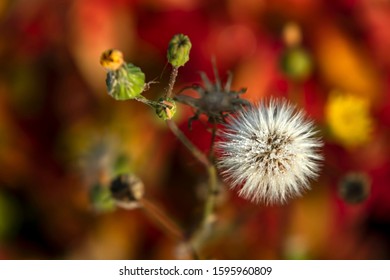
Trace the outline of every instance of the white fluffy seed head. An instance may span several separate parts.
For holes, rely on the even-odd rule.
[[[317,177],[322,157],[318,150],[322,147],[322,142],[315,136],[316,132],[311,121],[306,120],[303,111],[299,111],[285,100],[276,100],[272,99],[268,102],[262,102],[248,107],[229,119],[228,123],[220,135],[221,139],[216,145],[220,155],[218,159],[218,167],[225,178],[233,188],[241,187],[238,193],[242,197],[256,203],[263,202],[268,204],[283,203],[289,198],[300,196],[305,190],[309,189],[309,179]]]

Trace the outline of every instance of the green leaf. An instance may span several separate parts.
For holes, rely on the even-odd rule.
[[[145,75],[140,68],[130,63],[128,64],[124,64],[118,69],[114,71],[110,71],[107,73],[106,82],[108,93],[112,97],[117,100],[126,100],[133,99],[139,97],[144,90],[145,82]]]

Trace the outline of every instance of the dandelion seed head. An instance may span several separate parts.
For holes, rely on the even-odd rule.
[[[221,135],[221,139],[216,146],[219,151],[218,167],[223,175],[233,188],[241,186],[238,195],[255,203],[262,202],[271,204],[284,202],[289,198],[300,196],[305,190],[309,189],[309,179],[317,177],[322,156],[319,151],[322,145],[321,141],[316,137],[316,133],[312,122],[306,119],[304,114],[286,101],[272,99],[268,102],[258,103],[238,112],[235,117],[231,117]]]

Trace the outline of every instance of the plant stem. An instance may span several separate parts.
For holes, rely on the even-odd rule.
[[[218,192],[217,173],[215,165],[213,163],[214,159],[214,145],[217,127],[215,123],[213,123],[210,151],[208,157],[204,154],[187,138],[174,121],[170,120],[166,120],[167,125],[172,132],[193,155],[206,169],[208,174],[208,192],[204,207],[202,221],[199,228],[193,235],[190,241],[193,249],[193,256],[197,257],[196,253],[197,249],[201,246],[208,237],[210,225],[213,221],[213,216],[215,207],[216,199]],[[173,68],[170,78],[168,90],[165,97],[174,98],[173,89],[178,73],[178,68]]]
[[[185,241],[185,239],[184,235],[178,226],[165,214],[161,211],[158,207],[148,200],[144,198],[143,198],[139,200],[142,207],[146,212],[149,215],[156,221],[171,235],[175,238],[181,241]]]
[[[155,101],[149,100],[146,98],[142,96],[140,97],[135,98],[135,100],[140,102],[153,108],[154,108],[159,105],[159,103]]]
[[[168,89],[165,96],[167,98],[172,98],[174,94],[173,93],[173,88],[176,81],[176,79],[178,75],[178,67],[173,67],[170,77],[169,83],[168,85]]]
[[[215,206],[215,201],[219,191],[218,187],[217,178],[217,172],[214,164],[210,164],[210,165],[207,169],[209,179],[208,184],[208,192],[204,210],[203,223],[204,226],[211,222],[209,217],[212,217]],[[211,141],[208,159],[210,163],[214,163],[214,146],[217,129],[217,126],[215,122],[212,123]]]
[[[214,165],[210,165],[207,169],[209,179],[208,180],[208,192],[204,208],[202,224],[202,227],[205,227],[209,225],[212,220],[214,210],[215,206],[216,198],[218,194],[219,190],[218,189],[217,178],[217,174],[216,169]]]
[[[207,171],[208,175],[208,192],[204,207],[202,221],[200,226],[191,239],[191,243],[195,250],[197,250],[207,238],[209,226],[213,220],[213,215],[215,207],[216,198],[218,194],[217,172],[215,167],[212,163],[200,150],[196,148],[190,140],[183,134],[177,126],[176,123],[171,120],[166,120],[167,125],[175,135],[187,148],[194,156],[196,159],[204,165]],[[212,138],[216,137],[214,135]],[[215,131],[212,133],[215,134]],[[213,142],[212,145],[213,148]]]
[[[166,120],[167,125],[170,129],[172,132],[194,156],[197,160],[203,164],[207,169],[212,165],[205,155],[196,147],[193,144],[183,133],[177,126],[175,122],[171,120]]]
[[[212,127],[211,138],[211,142],[210,146],[209,155],[208,157],[210,162],[213,162],[214,160],[214,147],[216,134],[217,130],[217,126],[215,122],[213,122]]]

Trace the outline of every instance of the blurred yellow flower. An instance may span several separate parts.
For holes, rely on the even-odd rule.
[[[343,94],[339,92],[332,92],[330,95],[325,108],[325,115],[328,126],[332,134],[339,143],[348,148],[355,147],[364,144],[370,140],[373,125],[373,121],[369,112],[369,100],[349,94]]]
[[[113,71],[117,70],[123,65],[124,61],[122,52],[118,50],[114,49],[110,49],[105,51],[101,54],[100,60],[100,64],[109,71]]]

